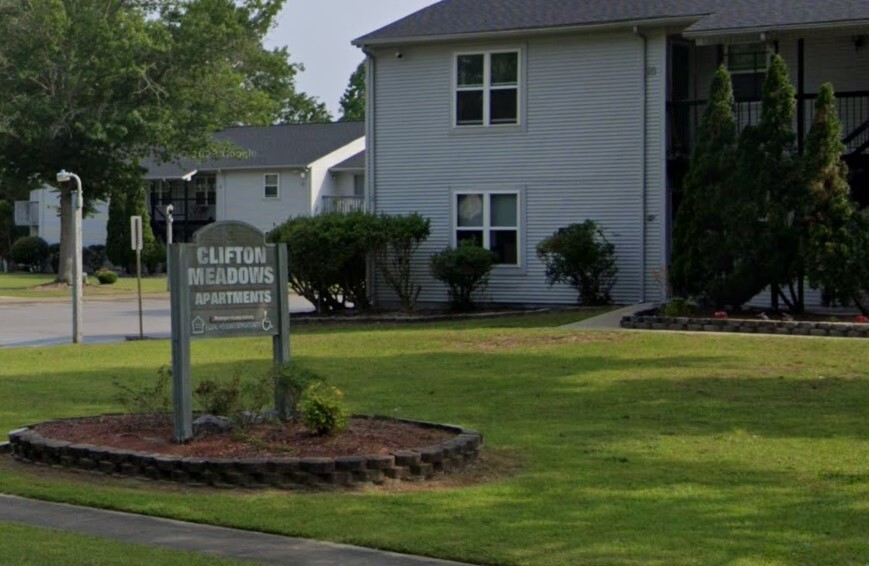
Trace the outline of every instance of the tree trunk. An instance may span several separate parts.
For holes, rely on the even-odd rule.
[[[71,190],[67,187],[60,188],[60,244],[58,270],[55,281],[59,283],[72,284],[73,256],[74,255],[72,231],[73,227],[73,209],[71,205]]]

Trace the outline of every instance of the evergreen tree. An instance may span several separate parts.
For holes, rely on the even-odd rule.
[[[816,102],[814,121],[807,139],[805,156],[802,161],[802,173],[811,201],[810,214],[803,220],[807,227],[805,247],[808,279],[813,288],[823,287],[826,300],[847,305],[853,300],[866,315],[869,306],[862,297],[869,288],[869,222],[860,214],[850,196],[850,188],[847,178],[847,167],[841,157],[845,148],[842,143],[841,124],[837,115],[832,84],[826,83],[822,87]]]
[[[154,253],[157,243],[151,227],[149,211],[148,210],[146,193],[144,184],[140,182],[135,187],[127,196],[127,231],[129,234],[129,218],[133,216],[142,216],[142,254],[143,258]],[[131,250],[130,257],[130,264],[127,270],[131,273],[135,273],[135,251]],[[127,240],[129,243],[132,238],[128,236]]]
[[[739,204],[732,218],[740,227],[741,241],[738,246],[741,256],[738,262],[746,274],[759,274],[771,288],[774,304],[781,296],[790,310],[800,312],[803,308],[801,281],[805,272],[800,249],[800,229],[796,221],[806,206],[806,194],[800,181],[793,129],[796,103],[794,87],[790,84],[786,63],[778,54],[771,58],[767,79],[764,83],[760,123],[757,127],[747,127],[740,138],[738,166],[734,196]],[[785,286],[788,290],[787,295],[781,291]]]
[[[127,193],[119,187],[114,187],[111,192],[108,211],[106,245],[106,254],[108,258],[115,266],[124,267],[129,266],[130,245],[129,222],[127,215]]]
[[[736,125],[732,110],[733,96],[731,78],[726,68],[722,66],[716,72],[710,88],[710,98],[698,129],[696,140],[683,188],[684,196],[675,221],[673,240],[673,259],[670,271],[671,284],[679,295],[708,296],[717,286],[714,281],[732,270],[732,262],[726,241],[728,233],[727,220],[724,210],[728,197],[729,180],[735,165],[736,141]],[[719,297],[709,297],[715,303],[726,299]]]
[[[340,100],[340,104],[342,111],[342,116],[341,121],[364,121],[366,113],[366,62],[362,61],[350,76],[349,83],[343,95]]]

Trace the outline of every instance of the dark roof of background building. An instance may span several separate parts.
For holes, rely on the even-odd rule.
[[[351,170],[355,170],[364,169],[366,164],[365,161],[367,151],[363,150],[342,162],[330,168],[332,171]]]
[[[364,122],[336,122],[316,124],[297,124],[255,127],[232,127],[217,133],[213,136],[217,142],[229,142],[233,146],[221,147],[213,152],[184,156],[173,162],[159,163],[153,160],[146,160],[142,165],[147,169],[146,178],[178,178],[194,170],[204,171],[285,167],[292,168],[301,168],[365,135]]]
[[[354,40],[353,44],[387,43],[391,41],[433,39],[437,37],[598,25],[680,18],[696,19],[689,32],[767,28],[845,22],[869,21],[869,3],[865,0],[444,0]]]

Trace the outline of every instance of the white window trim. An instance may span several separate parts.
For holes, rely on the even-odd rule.
[[[280,198],[280,173],[265,173],[263,176],[263,198],[266,200],[274,200]],[[266,188],[272,186],[276,186],[276,193],[273,197],[266,194]],[[267,179],[270,176],[276,176],[276,182],[274,185],[268,184]]]
[[[517,233],[517,259],[515,264],[505,264],[501,263],[494,265],[494,269],[513,269],[522,268],[524,259],[523,252],[524,233],[523,228],[524,222],[522,190],[516,189],[471,189],[451,190],[451,246],[454,248],[458,246],[457,232],[461,230],[469,231],[480,230],[483,235],[483,247],[488,250],[491,242],[489,231],[503,229],[513,229],[509,227],[491,227],[491,212],[490,195],[516,195],[517,225],[515,229]],[[483,195],[483,227],[458,227],[458,197],[462,195]]]
[[[520,46],[485,50],[466,50],[454,52],[452,60],[451,119],[451,124],[454,129],[461,130],[471,130],[483,128],[514,129],[523,125],[523,107],[525,83],[524,70],[524,51]],[[515,123],[492,124],[490,116],[490,98],[491,90],[500,90],[514,87],[510,86],[491,86],[491,55],[504,53],[517,53],[517,82],[515,87],[517,92],[516,112],[517,116]],[[483,90],[483,124],[458,124],[458,118],[457,93],[463,90]],[[483,80],[483,86],[463,87],[458,86],[458,61],[460,57],[467,55],[484,55]]]

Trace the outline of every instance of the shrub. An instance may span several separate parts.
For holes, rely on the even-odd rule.
[[[298,417],[301,398],[306,389],[312,385],[324,381],[321,376],[295,362],[291,362],[274,367],[273,374],[275,391],[276,409],[280,419],[294,419]]]
[[[269,233],[269,241],[287,243],[289,262],[289,284],[294,291],[311,302],[320,313],[344,310],[350,302],[355,308],[364,309],[369,307],[366,283],[366,264],[368,255],[375,247],[378,241],[377,216],[364,212],[331,213],[310,217],[300,217],[289,220]]]
[[[118,275],[114,271],[104,268],[96,271],[95,275],[98,280],[100,284],[106,285],[110,285],[116,283],[118,279]]]
[[[320,382],[309,386],[303,395],[301,403],[301,419],[304,426],[310,431],[319,435],[328,435],[345,430],[348,424],[349,415],[343,400],[343,392],[336,388]]]
[[[107,260],[106,250],[106,246],[102,245],[92,245],[83,249],[83,263],[86,270],[95,273],[101,270]]]
[[[448,292],[451,305],[454,310],[471,310],[474,306],[472,295],[487,286],[489,276],[496,259],[495,254],[469,241],[464,241],[456,248],[449,247],[431,257],[431,272],[434,277],[448,286]]]
[[[115,400],[123,406],[127,413],[157,414],[168,412],[171,406],[171,389],[170,378],[172,374],[170,366],[162,366],[157,373],[158,377],[154,384],[137,387],[126,385],[114,378],[113,383],[117,390]]]
[[[203,411],[208,414],[231,417],[242,410],[242,389],[240,376],[236,374],[227,382],[221,382],[210,379],[201,380],[192,394]]]
[[[45,260],[49,258],[49,246],[45,240],[37,236],[29,236],[18,239],[14,242],[10,250],[10,256],[16,264],[26,266],[29,271],[36,272],[40,271]]]
[[[153,274],[157,273],[161,264],[165,264],[167,256],[167,250],[165,245],[161,242],[155,240],[146,245],[142,252],[142,261],[146,268],[149,274]]]
[[[546,280],[550,286],[560,282],[568,283],[579,292],[579,303],[586,305],[598,305],[610,303],[610,291],[615,283],[618,270],[616,263],[614,245],[608,242],[603,232],[595,221],[587,220],[581,224],[572,224],[557,231],[551,236],[540,242],[537,247],[537,254],[546,266]]]
[[[670,317],[678,317],[689,316],[697,312],[697,305],[683,298],[672,298],[671,300],[661,306],[659,310],[659,315]]]
[[[417,213],[406,216],[382,216],[377,220],[381,238],[377,245],[375,260],[378,269],[387,283],[396,293],[402,308],[407,311],[413,310],[421,290],[420,286],[414,283],[412,277],[412,261],[414,253],[430,234],[430,221]]]

